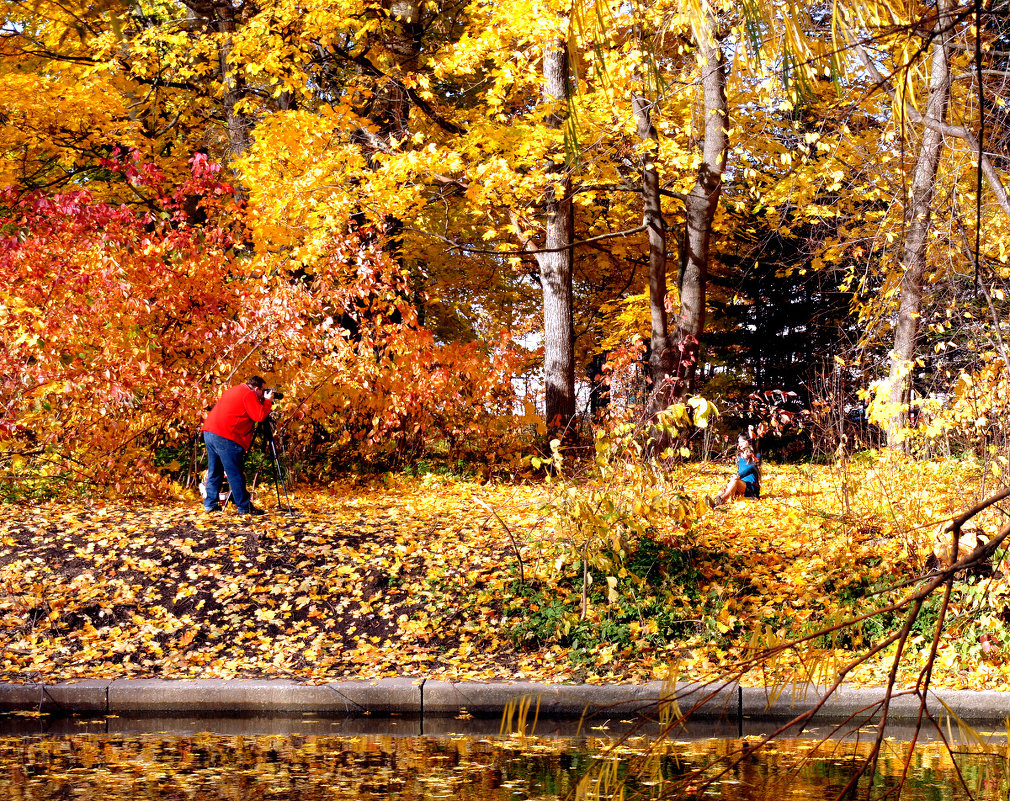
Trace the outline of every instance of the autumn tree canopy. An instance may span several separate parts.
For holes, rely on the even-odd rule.
[[[493,453],[493,462],[517,466],[523,437],[570,435],[595,412],[655,414],[676,397],[697,393],[719,400],[778,385],[814,403],[828,374],[844,376],[843,408],[864,400],[894,447],[909,445],[909,423],[929,437],[965,425],[967,398],[983,383],[998,392],[1010,363],[1003,340],[1006,216],[1003,6],[867,3],[820,6],[718,3],[507,2],[487,5],[403,2],[107,2],[95,4],[4,2],[0,42],[0,275],[4,284],[0,386],[3,440],[12,458],[49,460],[89,481],[123,480],[126,465],[159,471],[157,452],[183,448],[215,394],[250,371],[287,388],[286,430],[317,465]]]

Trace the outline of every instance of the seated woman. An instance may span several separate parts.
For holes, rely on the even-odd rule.
[[[737,475],[730,480],[722,491],[713,498],[706,496],[706,502],[712,508],[739,497],[760,498],[760,481],[761,459],[760,454],[755,452],[754,441],[748,433],[743,432],[738,436]]]

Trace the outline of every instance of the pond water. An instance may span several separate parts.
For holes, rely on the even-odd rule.
[[[598,794],[589,798],[617,798],[622,786],[626,797],[766,801],[832,798],[843,788],[870,747],[866,739],[825,744],[813,739],[785,739],[728,768],[726,760],[754,738],[676,740],[637,736],[546,737],[511,735],[427,735],[300,733],[269,734],[175,733],[82,733],[0,735],[0,800],[79,799],[83,801],[297,801],[462,799],[472,801],[532,801],[573,797],[587,774]],[[901,798],[919,801],[968,798],[960,776],[976,799],[1004,799],[1009,789],[1006,746],[960,748],[953,756],[938,742],[916,747]],[[873,797],[881,797],[903,773],[908,744],[889,740],[877,765]]]

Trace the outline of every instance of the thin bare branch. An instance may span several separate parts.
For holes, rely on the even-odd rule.
[[[476,248],[451,240],[435,233],[414,228],[404,228],[439,240],[451,246],[448,250],[458,250],[468,253],[503,256],[519,256],[568,251],[580,246],[619,237],[624,237],[645,231],[645,225],[630,229],[596,236],[581,240],[575,241],[568,245],[560,248],[538,248],[530,237],[523,240],[529,246],[523,250],[496,250]]]

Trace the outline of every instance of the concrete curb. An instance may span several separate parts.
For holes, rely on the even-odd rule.
[[[114,714],[134,714],[153,711],[169,712],[175,714],[297,714],[310,712],[325,715],[352,715],[372,713],[409,712],[418,714],[421,710],[420,680],[386,679],[375,682],[346,682],[321,685],[306,685],[286,680],[234,680],[212,679],[188,681],[175,681],[152,679],[124,679],[111,681],[108,686],[108,712]]]
[[[517,715],[544,718],[656,717],[664,708],[677,710],[693,719],[741,723],[746,719],[790,720],[822,703],[812,723],[851,721],[860,725],[879,721],[884,689],[843,687],[824,700],[826,688],[812,685],[788,685],[776,688],[743,688],[734,683],[716,684],[678,683],[674,692],[668,684],[657,682],[639,685],[558,685],[529,682],[456,683],[420,678],[389,678],[372,681],[349,681],[312,685],[286,680],[203,679],[195,680],[124,679],[38,684],[0,684],[0,712],[35,711],[67,715],[292,715],[309,713],[324,716],[345,716],[405,714],[425,717]],[[969,724],[1003,721],[1010,715],[1010,692],[940,690],[928,693],[926,709],[936,718],[956,716]],[[920,713],[920,699],[909,691],[895,690],[888,709],[889,722],[914,722]]]
[[[822,704],[813,717],[814,722],[838,722],[851,720],[856,723],[879,722],[885,693],[884,688],[842,686],[825,701],[826,688],[812,685],[788,685],[783,688],[740,688],[740,718],[765,718],[790,719]],[[1002,722],[1010,715],[1010,691],[932,690],[927,694],[925,707],[914,691],[896,688],[888,704],[887,717],[889,721],[906,723],[915,721],[922,715],[925,723],[930,715],[936,719],[954,717],[970,724]]]
[[[97,680],[87,680],[75,683],[61,683],[53,685],[33,684],[0,684],[0,711],[13,711],[36,710],[44,712],[70,712],[85,714],[103,714],[108,712],[108,691],[109,681]]]

